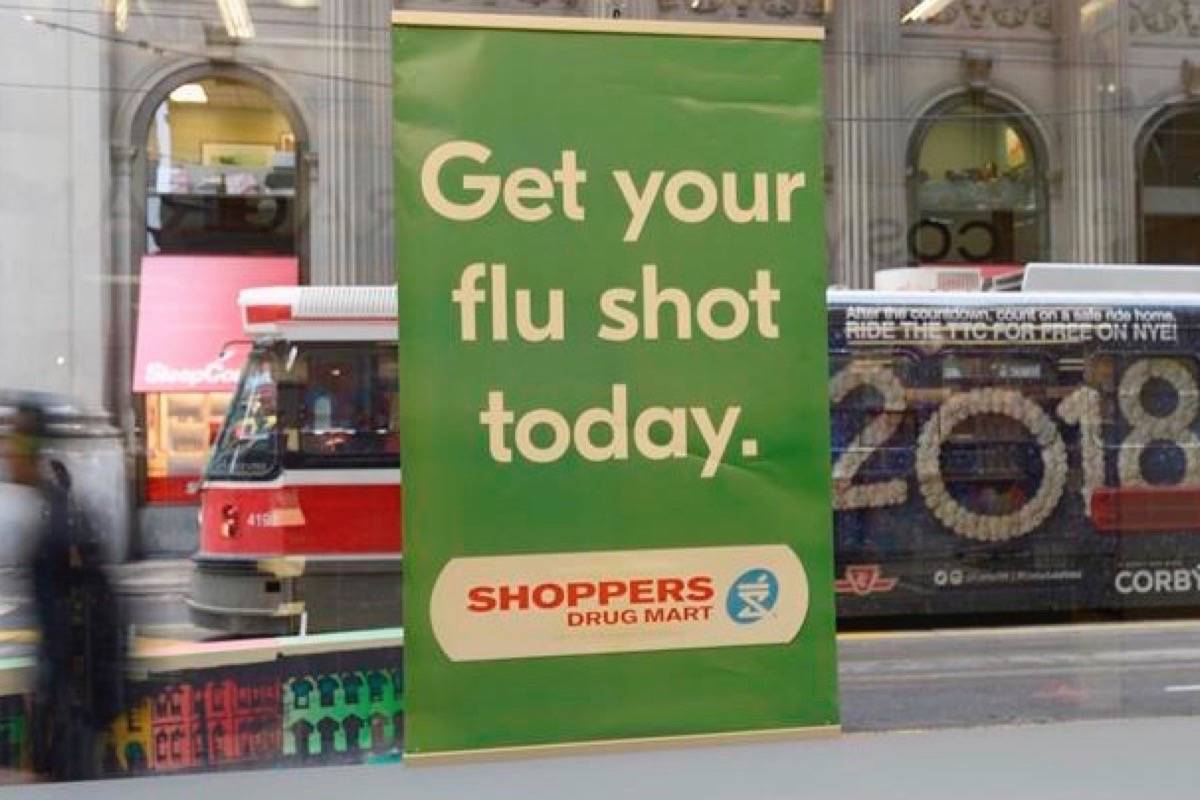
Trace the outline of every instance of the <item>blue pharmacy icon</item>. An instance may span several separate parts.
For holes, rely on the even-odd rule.
[[[731,619],[737,624],[752,624],[770,615],[778,599],[779,589],[778,580],[772,571],[762,568],[757,568],[745,572],[733,582],[727,594],[726,609]]]

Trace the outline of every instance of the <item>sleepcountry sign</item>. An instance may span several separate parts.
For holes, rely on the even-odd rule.
[[[398,12],[394,18],[394,127],[401,412],[404,437],[406,748],[410,757],[431,760],[530,748],[626,745],[663,738],[764,737],[837,730],[828,427],[820,30],[789,27],[688,25]]]

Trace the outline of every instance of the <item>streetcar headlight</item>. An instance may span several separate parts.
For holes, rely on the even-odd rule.
[[[231,504],[226,504],[221,509],[221,524],[220,531],[222,536],[226,538],[232,538],[237,535],[238,530],[237,515],[237,510],[235,506]]]

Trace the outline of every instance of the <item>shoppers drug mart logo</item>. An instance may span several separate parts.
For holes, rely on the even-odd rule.
[[[738,578],[728,592],[726,603],[726,610],[730,618],[738,624],[750,624],[766,618],[772,611],[778,599],[779,585],[775,575],[769,570],[760,568],[748,571]]]
[[[751,546],[637,550],[462,558],[451,559],[440,573],[432,592],[430,614],[434,635],[445,654],[453,661],[464,661],[789,643],[798,635],[808,611],[809,593],[806,571],[793,550],[784,544]]]

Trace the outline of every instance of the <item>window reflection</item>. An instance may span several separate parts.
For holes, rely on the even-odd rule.
[[[1142,147],[1140,193],[1140,259],[1150,263],[1181,264],[1200,264],[1200,238],[1195,234],[1200,220],[1200,105],[1188,104],[1168,109],[1148,124]]]
[[[179,84],[155,110],[147,144],[147,254],[292,254],[296,252],[296,138],[290,118],[267,92],[247,82],[213,75]]]
[[[1044,175],[1031,132],[1012,106],[992,96],[967,94],[940,103],[928,113],[914,137],[910,170],[910,217],[913,222],[909,237],[910,259],[918,263],[1024,263],[1044,258],[1048,211],[1044,197]]]

